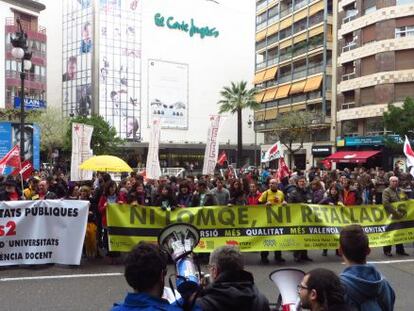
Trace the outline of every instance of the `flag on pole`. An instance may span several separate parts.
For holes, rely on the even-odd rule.
[[[225,152],[226,151],[222,151],[218,158],[217,163],[218,165],[223,166],[224,164],[224,162],[228,162],[227,156]]]
[[[290,175],[290,171],[283,157],[280,157],[279,159],[279,163],[277,171],[277,178],[278,178],[280,182],[283,178],[291,176]]]
[[[161,171],[159,159],[159,145],[161,130],[160,123],[160,119],[152,119],[151,135],[151,139],[149,144],[147,157],[146,164],[146,177],[150,179],[158,179],[161,175]]]
[[[213,175],[217,162],[217,157],[219,148],[218,137],[220,126],[222,122],[222,119],[220,115],[210,115],[209,118],[210,124],[208,129],[206,146],[204,158],[202,174],[207,175]]]
[[[15,145],[0,161],[0,166],[4,171],[4,167],[9,166],[17,168],[21,168],[20,149],[19,145]]]
[[[267,150],[262,159],[261,162],[269,162],[275,159],[279,159],[279,158],[283,157],[282,149],[281,146],[280,141],[278,141]]]
[[[410,172],[411,175],[414,176],[414,152],[411,147],[409,140],[407,136],[405,136],[404,149],[403,148],[404,153],[407,158],[407,166],[410,167],[411,167]]]

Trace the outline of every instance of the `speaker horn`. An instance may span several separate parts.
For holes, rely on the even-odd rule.
[[[305,275],[305,272],[301,270],[292,268],[282,268],[274,271],[270,273],[269,277],[271,281],[275,283],[275,284],[279,290],[282,301],[283,311],[296,311],[298,308],[299,299],[298,298],[298,292],[297,288],[300,283]]]
[[[192,252],[193,250],[199,242],[200,238],[199,232],[197,228],[191,225],[183,223],[175,223],[164,228],[159,234],[158,239],[158,243],[162,249],[169,253],[176,266],[176,285],[178,291],[184,298],[190,295],[198,289],[199,285],[196,268],[192,256]]]

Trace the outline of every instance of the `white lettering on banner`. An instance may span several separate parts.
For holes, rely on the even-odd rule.
[[[206,146],[204,159],[203,170],[203,174],[214,174],[214,171],[217,161],[219,145],[217,141],[218,137],[219,130],[222,119],[220,115],[210,116],[210,126],[208,130]]]
[[[28,264],[33,265],[37,264],[56,263],[70,265],[79,265],[81,257],[83,244],[86,228],[89,205],[89,201],[63,200],[44,200],[42,201],[26,201],[0,202],[0,266],[24,264]]]

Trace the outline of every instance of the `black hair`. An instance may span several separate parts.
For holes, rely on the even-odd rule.
[[[323,310],[328,310],[329,307],[336,304],[343,304],[345,300],[344,296],[345,292],[344,288],[339,278],[335,273],[330,270],[322,268],[318,268],[307,272],[308,278],[306,286],[309,291],[315,290],[317,294],[317,298],[316,299],[319,304],[323,306]]]
[[[128,284],[136,291],[141,292],[152,289],[156,285],[160,278],[161,273],[167,269],[167,256],[161,251],[157,245],[142,241],[135,246],[127,256],[125,260],[125,271],[124,275]]]
[[[369,246],[369,240],[367,235],[364,231],[360,225],[354,224],[355,225],[350,225],[343,228],[340,233],[340,237],[339,241],[344,256],[349,260],[357,264],[365,264]]]

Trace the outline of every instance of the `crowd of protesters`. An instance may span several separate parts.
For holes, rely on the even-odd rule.
[[[98,173],[93,180],[84,182],[70,182],[63,172],[35,171],[28,181],[21,188],[21,181],[12,176],[0,176],[0,199],[5,201],[22,199],[29,200],[56,199],[87,200],[91,201],[89,214],[87,235],[96,235],[98,248],[85,252],[90,257],[108,254],[106,211],[108,203],[124,203],[134,205],[158,206],[162,209],[169,209],[221,205],[246,205],[304,203],[339,205],[382,204],[385,197],[384,206],[387,210],[387,204],[400,200],[414,198],[414,181],[411,175],[397,170],[386,172],[381,169],[366,169],[362,167],[351,169],[325,171],[315,167],[305,172],[296,170],[288,177],[278,180],[274,171],[267,169],[259,170],[255,169],[239,173],[238,177],[230,171],[210,176],[199,174],[195,176],[191,175],[180,178],[173,176],[163,176],[157,180],[146,179],[138,173],[131,173],[116,183],[108,173]],[[294,261],[312,261],[305,250],[294,251]],[[280,250],[274,253],[274,258],[277,263],[284,263]],[[398,177],[394,191],[389,189],[391,177]],[[268,252],[261,252],[261,263],[268,263]],[[397,245],[397,254],[407,255],[402,245]],[[110,261],[116,263],[117,254],[109,253]],[[392,256],[390,247],[384,247],[385,256]],[[388,212],[395,214],[400,213],[389,207]],[[323,249],[323,255],[327,256],[327,251]]]

